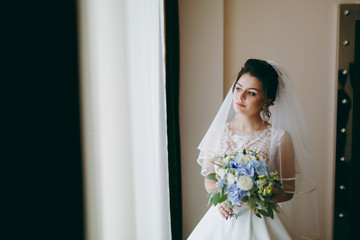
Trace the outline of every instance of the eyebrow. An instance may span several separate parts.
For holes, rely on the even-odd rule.
[[[259,92],[261,91],[256,88],[248,88],[254,90],[255,90]],[[236,85],[240,85],[238,86],[243,87],[240,83],[236,83]]]

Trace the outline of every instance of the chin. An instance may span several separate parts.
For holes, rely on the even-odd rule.
[[[235,107],[233,108],[236,113],[238,113],[243,112],[237,107]]]
[[[238,114],[244,114],[247,113],[243,110],[239,109],[235,109],[235,112]]]

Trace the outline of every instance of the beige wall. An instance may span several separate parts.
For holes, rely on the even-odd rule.
[[[179,0],[180,50],[180,117],[182,172],[182,185],[183,217],[184,237],[187,237],[206,211],[207,207],[207,194],[204,188],[203,182],[203,178],[200,174],[200,166],[196,162],[198,154],[197,147],[215,115],[222,102],[223,72],[223,7],[222,0]]]
[[[334,139],[336,95],[337,35],[338,4],[346,2],[339,0],[270,0],[249,0],[201,1],[179,0],[181,63],[180,73],[181,135],[182,153],[184,233],[186,238],[206,210],[206,193],[203,189],[203,180],[199,173],[200,169],[195,161],[198,152],[196,148],[209,125],[221,102],[220,92],[227,92],[232,82],[244,61],[249,58],[271,59],[283,65],[291,76],[303,106],[310,130],[315,154],[315,172],[317,176],[319,217],[322,239],[331,239],[332,229],[334,166]],[[223,73],[224,82],[220,81]],[[224,56],[222,60],[222,46]],[[345,1],[349,3],[357,1]]]

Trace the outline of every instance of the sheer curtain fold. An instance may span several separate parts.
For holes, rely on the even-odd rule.
[[[132,144],[134,156],[135,196],[136,209],[135,210],[138,239],[144,239],[149,238],[149,232],[154,232],[153,239],[169,239],[170,234],[169,227],[169,201],[168,192],[164,192],[164,189],[168,189],[166,136],[165,97],[164,57],[163,40],[163,6],[162,2],[156,1],[129,1],[127,15],[129,19],[127,23],[129,34],[127,35],[129,62],[129,82],[131,109],[131,128],[133,132]],[[144,218],[144,213],[149,216],[153,219]]]
[[[80,42],[82,99],[83,119],[85,190],[87,239],[171,239],[169,203],[166,120],[164,53],[164,21],[162,0],[80,0]]]

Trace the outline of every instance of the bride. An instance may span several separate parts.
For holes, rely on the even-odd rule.
[[[215,172],[212,160],[217,156],[222,156],[227,153],[240,152],[244,149],[255,151],[268,164],[270,171],[279,171],[281,182],[290,187],[284,188],[286,195],[275,192],[276,196],[273,200],[276,204],[279,213],[274,213],[274,219],[267,217],[258,218],[250,210],[237,218],[233,217],[234,213],[247,208],[247,203],[231,208],[224,202],[211,207],[192,232],[188,239],[242,239],[246,240],[285,239],[319,239],[316,205],[312,172],[313,166],[310,147],[305,119],[300,105],[287,74],[280,66],[274,63],[256,59],[248,59],[242,68],[214,120],[199,146],[200,152],[198,161],[202,168],[201,173],[205,176]],[[215,189],[216,180],[205,179],[205,188],[209,193]]]

